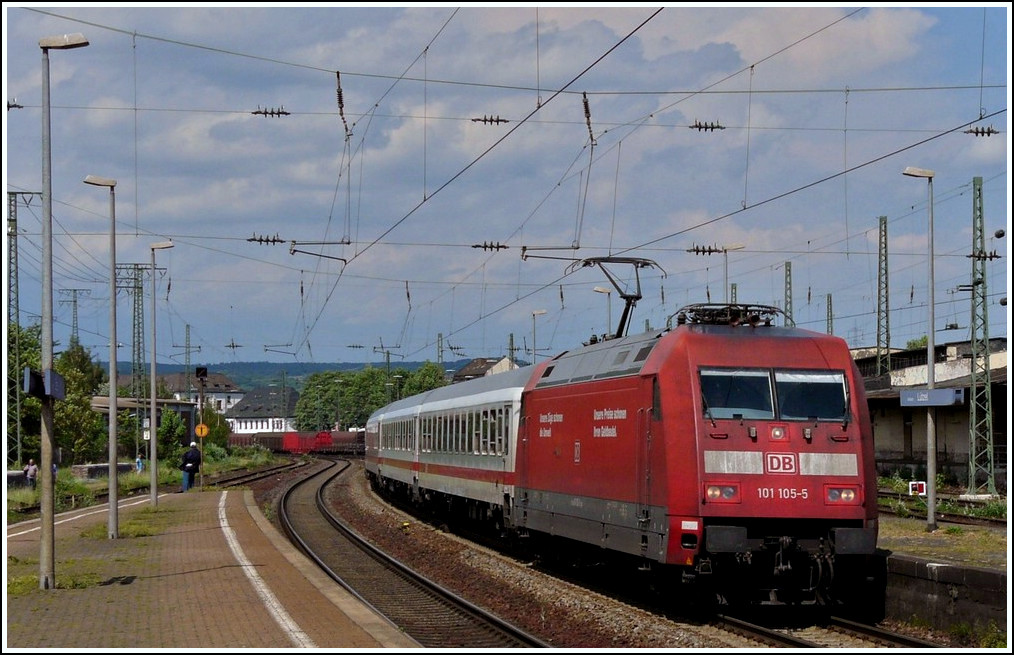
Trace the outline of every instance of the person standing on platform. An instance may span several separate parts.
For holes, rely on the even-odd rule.
[[[183,474],[182,491],[185,492],[194,486],[194,483],[201,464],[201,454],[197,446],[196,442],[191,442],[189,450],[184,453],[181,466]]]
[[[139,453],[136,458],[136,473],[143,473],[144,465],[142,457]]]
[[[35,464],[34,459],[29,459],[28,464],[23,469],[29,487],[34,490],[36,486],[39,470],[38,466]]]

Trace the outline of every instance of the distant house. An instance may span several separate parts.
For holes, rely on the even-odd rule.
[[[209,372],[204,381],[204,400],[206,404],[210,403],[215,411],[223,413],[238,403],[243,399],[245,392],[224,374]],[[176,399],[198,402],[201,392],[200,380],[191,374],[188,379],[187,373],[176,373],[157,377],[159,381],[168,387]]]
[[[454,373],[451,382],[455,383],[474,378],[486,376],[519,368],[517,364],[508,357],[502,357],[500,358],[478,358],[473,360]]]
[[[239,387],[229,378],[223,374],[209,372],[205,380],[204,389],[205,404],[210,403],[217,412],[222,413],[235,405],[244,397],[245,391]],[[168,388],[175,400],[199,403],[201,390],[199,379],[192,374],[188,377],[186,373],[173,373],[165,375],[156,375],[158,383]],[[130,388],[133,380],[131,375],[118,375],[118,384],[120,388]],[[142,384],[148,384],[146,377]]]
[[[298,392],[290,387],[267,386],[256,388],[246,393],[243,398],[224,413],[226,420],[233,434],[247,434],[269,432],[286,432],[295,431],[295,409],[299,396]]]

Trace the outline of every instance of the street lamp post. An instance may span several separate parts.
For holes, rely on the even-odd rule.
[[[109,418],[108,439],[109,477],[108,500],[109,505],[108,516],[108,539],[118,539],[118,478],[117,455],[118,446],[117,431],[118,404],[117,399],[117,369],[116,292],[116,244],[115,221],[115,192],[116,180],[89,175],[83,180],[86,184],[109,188],[110,206],[110,335],[109,358]]]
[[[934,171],[915,167],[905,167],[903,175],[928,179],[928,274],[929,278],[927,352],[927,389],[935,389],[935,316],[934,277],[934,250],[933,185]],[[927,407],[927,469],[926,473],[927,507],[927,520],[926,531],[931,532],[937,529],[935,514],[936,498],[936,442],[935,407],[931,403]]]
[[[152,507],[157,507],[158,490],[157,485],[157,423],[156,384],[156,308],[155,304],[156,292],[156,278],[155,255],[156,250],[172,248],[175,244],[171,241],[153,243],[150,245],[151,255],[152,282],[151,319],[151,351],[150,380],[151,404],[149,420],[150,451],[150,500]]]
[[[42,51],[42,198],[43,206],[42,233],[43,255],[42,269],[41,348],[41,366],[44,375],[52,372],[53,362],[52,243],[52,181],[50,75],[49,50],[65,50],[84,47],[90,44],[80,32],[40,38],[39,45]],[[55,509],[52,468],[54,449],[54,399],[47,388],[41,399],[40,457],[42,488],[40,502],[40,589],[55,589],[55,532],[54,515]]]
[[[606,333],[607,339],[612,330],[611,323],[611,289],[599,286],[594,286],[593,291],[607,295],[607,328]]]
[[[532,364],[536,363],[537,356],[536,341],[536,325],[535,320],[537,316],[546,314],[548,310],[542,309],[532,311],[532,317],[533,327],[532,331],[533,335],[532,346]]]

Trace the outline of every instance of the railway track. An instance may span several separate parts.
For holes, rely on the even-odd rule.
[[[842,618],[830,617],[826,622],[801,625],[797,627],[773,627],[726,615],[718,615],[715,622],[723,628],[773,647],[854,649],[871,648],[940,648],[938,644],[882,629],[877,627],[853,622]]]
[[[634,614],[651,614],[659,624],[669,623],[669,630],[694,632],[694,626],[706,625],[709,631],[708,636],[733,647],[761,645],[772,647],[807,648],[935,648],[941,645],[838,618],[828,618],[824,612],[816,611],[806,616],[799,610],[787,606],[764,616],[764,620],[749,620],[745,617],[709,616],[691,612],[692,616],[684,616],[685,612],[674,611],[671,605],[659,604],[657,597],[634,593],[621,580],[618,585],[602,584],[610,577],[602,567],[590,566],[581,571],[581,567],[545,569],[541,566],[516,562],[515,567],[536,578],[523,584],[523,588],[539,587],[548,589],[562,582],[574,589],[575,598],[561,594],[559,601],[560,607],[580,604],[577,596],[585,595],[607,598],[616,608],[610,611],[621,617],[628,611]],[[431,530],[443,539],[471,542],[471,538],[457,532],[447,534],[440,530]],[[537,607],[540,602],[526,598],[523,591],[517,591],[516,604]],[[497,593],[490,582],[484,602]],[[413,514],[402,507],[389,520],[395,520],[398,513]],[[416,528],[397,541],[402,541],[410,534],[420,534]],[[429,562],[439,550],[431,547]],[[553,620],[565,621],[561,611]],[[458,569],[461,576],[469,575],[467,570]],[[792,622],[790,627],[785,627],[787,616]],[[505,596],[512,593],[508,590],[498,592]],[[378,538],[379,547],[388,547]],[[647,643],[631,647],[645,647]]]
[[[496,617],[442,587],[415,574],[410,568],[391,558],[359,537],[357,533],[327,509],[323,496],[325,486],[344,472],[346,464],[329,467],[293,485],[284,493],[279,505],[279,519],[290,539],[334,580],[400,628],[405,633],[427,648],[508,648],[549,647],[545,643]]]
[[[920,520],[926,520],[927,516],[924,502],[914,501],[912,495],[881,489],[878,493],[879,512],[883,514],[900,515],[899,511],[891,505],[885,505],[882,501],[887,500],[904,506],[904,516]],[[951,512],[941,511],[941,507],[938,503],[935,513],[938,523],[994,527],[1005,527],[1007,523],[1007,517],[984,517],[972,516]],[[980,507],[984,504],[980,501],[961,501],[958,496],[940,494],[938,498],[938,502],[944,501],[968,508]]]

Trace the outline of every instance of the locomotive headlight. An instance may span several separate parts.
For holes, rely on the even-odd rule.
[[[773,440],[781,440],[785,438],[785,428],[781,426],[776,426],[771,428],[770,438]]]
[[[706,486],[706,497],[709,502],[728,503],[739,503],[740,501],[738,485],[728,484],[710,484]]]
[[[858,500],[857,489],[850,487],[838,487],[830,486],[826,488],[826,501],[830,504],[843,504],[852,505],[857,504]]]

